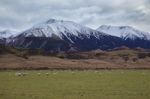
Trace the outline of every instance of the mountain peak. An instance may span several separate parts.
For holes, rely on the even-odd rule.
[[[150,40],[150,33],[144,32],[136,29],[130,26],[115,26],[107,25],[103,25],[101,26],[97,29],[97,30],[105,33],[111,35],[119,37],[126,39],[133,39],[140,38],[141,39]]]
[[[46,21],[46,24],[49,24],[59,22],[64,22],[64,20],[51,19],[50,19]]]
[[[54,19],[50,19],[45,22],[49,24],[50,23],[54,23],[58,21],[59,20]]]
[[[8,38],[14,36],[17,32],[16,31],[8,30],[2,30],[4,31],[0,31],[0,39],[4,38]]]
[[[67,21],[52,19],[51,19],[47,20],[47,21],[36,25],[24,32],[23,33],[24,36],[27,37],[49,37],[49,38],[53,36],[54,35],[61,39],[67,38],[67,39],[72,42],[74,41],[70,38],[73,36],[77,38],[83,38],[83,36],[87,38],[89,38],[92,34],[96,36],[98,38],[100,36],[105,35],[107,34],[102,33],[87,27],[79,24],[72,21]]]

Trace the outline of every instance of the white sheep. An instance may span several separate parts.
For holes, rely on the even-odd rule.
[[[71,74],[75,74],[76,73],[72,71]]]
[[[41,73],[37,73],[39,77],[41,74]]]
[[[18,76],[25,76],[29,73],[23,73],[19,72],[14,75]]]
[[[46,73],[47,77],[49,74],[50,73]]]
[[[22,76],[22,73],[19,72],[14,75],[18,76]]]

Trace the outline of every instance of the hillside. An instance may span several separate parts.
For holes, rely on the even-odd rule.
[[[97,50],[85,52],[67,53],[62,52],[56,53],[48,53],[48,54],[41,52],[43,51],[35,50],[30,51],[26,49],[21,49],[6,47],[5,48],[4,46],[0,48],[0,70],[20,69],[46,69],[44,70],[51,69],[60,69],[64,70],[73,69],[81,70],[88,69],[150,69],[150,51],[139,48],[135,49],[131,49],[123,47],[122,48],[118,48],[111,50],[107,51]],[[32,54],[29,53],[33,52],[32,53]]]

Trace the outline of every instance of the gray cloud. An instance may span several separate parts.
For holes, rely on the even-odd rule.
[[[131,25],[142,30],[149,31],[150,31],[150,24],[149,26],[150,20],[150,1],[148,0],[139,0],[137,3],[137,0],[73,0],[75,1],[69,0],[0,0],[0,29],[8,29],[23,30],[28,28],[35,24],[40,23],[38,22],[44,21],[50,18],[62,19],[67,20],[75,21],[76,22],[93,28],[97,28],[101,25],[105,24],[114,25]]]

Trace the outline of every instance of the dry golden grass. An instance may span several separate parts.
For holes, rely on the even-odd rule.
[[[128,50],[119,50],[119,51],[101,52],[86,52],[78,54],[84,56],[82,57],[87,57],[84,59],[71,59],[61,58],[49,56],[36,55],[32,56],[28,56],[28,59],[25,59],[21,57],[19,57],[13,54],[4,54],[0,55],[0,67],[1,71],[3,69],[149,69],[150,67],[150,58],[148,57],[141,59],[138,58],[136,51]]]
[[[130,49],[126,47],[116,48],[112,50],[108,51],[97,50],[86,52],[65,53],[63,52],[52,54],[53,55],[49,54],[47,56],[43,56],[46,54],[41,53],[37,53],[35,49],[35,51],[31,51],[31,53],[28,53],[28,51],[24,49],[11,48],[3,46],[1,46],[0,49],[0,68],[1,70],[6,69],[132,69],[150,69],[150,51],[148,51],[144,49],[139,48],[135,49]]]

